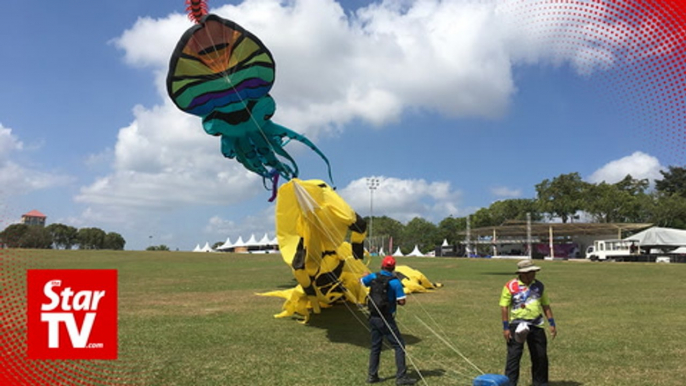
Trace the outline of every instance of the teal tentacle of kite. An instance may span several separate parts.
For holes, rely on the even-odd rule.
[[[172,54],[167,80],[168,94],[177,107],[183,111],[201,117],[204,130],[211,135],[220,137],[221,152],[225,157],[236,160],[249,170],[276,184],[276,173],[288,180],[298,177],[299,170],[295,161],[283,147],[291,140],[296,140],[311,148],[325,161],[330,179],[333,183],[329,161],[314,143],[301,134],[275,123],[271,119],[276,109],[276,103],[269,94],[275,78],[275,62],[269,50],[257,37],[237,24],[213,14],[207,14],[197,19],[197,24],[188,29],[181,38]]]

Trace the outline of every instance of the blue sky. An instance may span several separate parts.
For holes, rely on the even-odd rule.
[[[618,93],[622,86],[611,82],[622,70],[616,62],[595,60],[598,56],[579,54],[599,47],[592,39],[569,51],[555,50],[556,43],[519,24],[509,1],[384,2],[313,0],[286,2],[267,0],[239,2],[212,0],[209,11],[231,19],[257,35],[271,49],[277,64],[277,78],[272,92],[277,104],[276,122],[307,135],[329,157],[338,193],[362,215],[369,215],[368,176],[382,180],[374,198],[374,215],[387,215],[406,223],[416,215],[437,223],[448,215],[464,216],[499,199],[535,197],[534,185],[564,173],[578,172],[589,182],[615,182],[628,173],[639,178],[660,178],[659,170],[682,161],[649,121],[635,118],[651,115]],[[30,0],[6,4],[5,29],[14,32],[3,41],[0,65],[0,215],[3,229],[34,208],[48,215],[48,221],[118,232],[127,240],[126,249],[143,249],[152,243],[190,251],[198,244],[274,233],[273,208],[259,178],[219,153],[219,140],[204,133],[198,119],[176,110],[165,93],[164,82],[171,50],[190,23],[184,14],[184,1],[103,0],[87,7],[77,3]],[[326,179],[326,167],[316,154],[295,142],[285,146],[300,165],[302,179]]]

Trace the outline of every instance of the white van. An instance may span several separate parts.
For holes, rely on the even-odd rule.
[[[611,240],[595,240],[593,245],[587,248],[585,258],[593,261],[613,259],[638,253],[639,248],[636,242],[632,241],[617,239]]]

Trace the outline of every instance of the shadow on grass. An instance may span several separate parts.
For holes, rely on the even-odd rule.
[[[435,369],[431,370],[420,370],[421,374],[423,378],[440,377],[441,377],[447,372],[443,369]],[[409,374],[414,377],[418,377],[417,374]]]
[[[435,377],[441,377],[447,372],[442,369],[434,369],[432,370],[420,370],[421,376],[425,379]],[[412,378],[419,379],[419,375],[414,371],[408,371],[407,375]],[[381,377],[379,382],[384,382],[388,380],[395,380],[395,375],[391,375],[393,376]],[[418,380],[417,384],[421,384],[422,382]]]
[[[551,386],[581,386],[584,384],[579,382],[573,381],[553,381],[548,383]]]
[[[347,307],[342,304],[337,304],[333,307],[325,310],[320,314],[316,315],[312,315],[308,324],[309,327],[318,328],[326,330],[328,339],[333,343],[346,343],[365,348],[370,348],[370,337],[368,319],[366,315],[354,307]],[[400,330],[407,346],[416,344],[422,340],[412,335],[405,334]],[[385,343],[383,350],[388,350],[389,346]]]
[[[290,283],[286,283],[280,284],[275,286],[276,289],[279,290],[291,289],[295,287],[300,283],[296,282],[298,281],[294,279],[289,282]]]

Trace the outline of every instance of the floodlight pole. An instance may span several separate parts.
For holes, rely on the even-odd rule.
[[[367,179],[367,185],[370,191],[370,217],[369,236],[368,241],[369,239],[369,245],[370,253],[374,252],[372,251],[373,242],[372,235],[373,227],[373,195],[374,191],[378,188],[380,182],[379,178],[373,177]]]
[[[531,213],[527,211],[527,240],[528,254],[528,258],[531,259],[533,255],[532,252],[531,228]]]
[[[466,234],[465,238],[466,250],[466,257],[472,257],[470,256],[471,240],[471,234],[470,219],[470,215],[468,215],[466,219]]]

